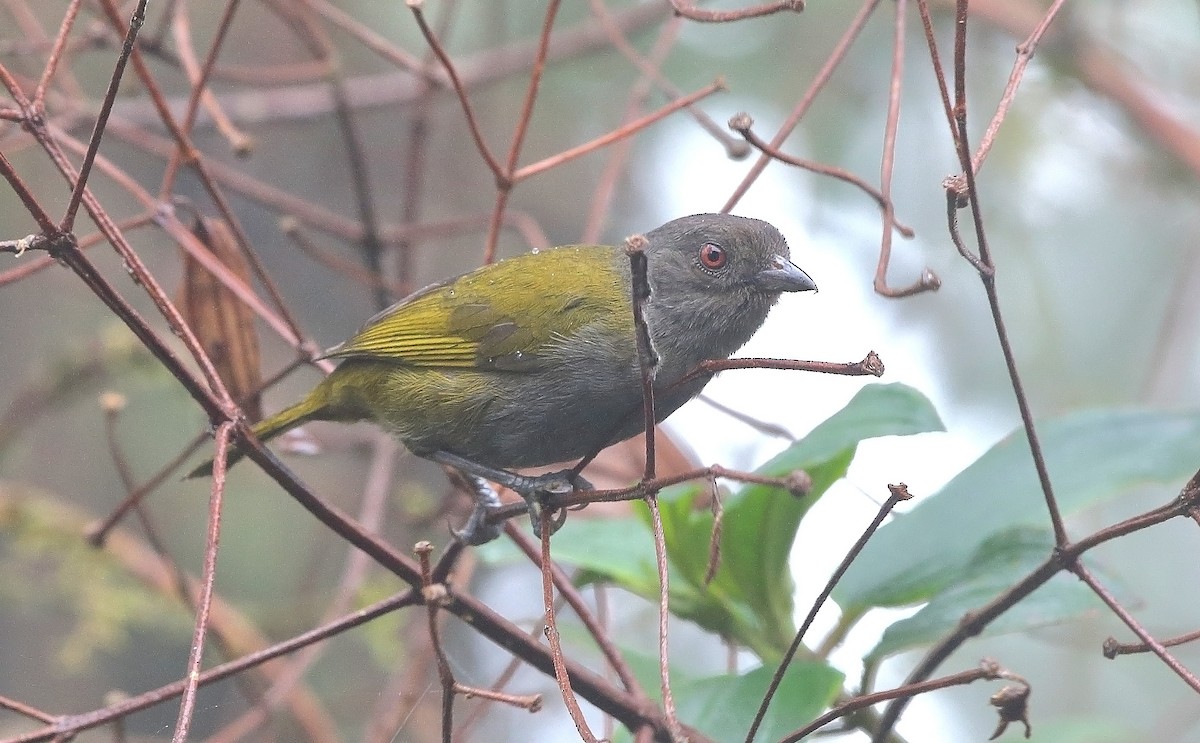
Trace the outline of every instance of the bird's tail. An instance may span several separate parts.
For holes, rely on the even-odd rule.
[[[258,439],[265,442],[287,431],[312,420],[324,419],[323,411],[326,406],[325,396],[317,393],[321,390],[320,386],[300,402],[256,424],[252,430]],[[213,467],[213,460],[208,460],[188,474],[187,479],[211,476]],[[240,449],[234,449],[228,454],[227,467],[231,467],[244,456],[245,452]]]

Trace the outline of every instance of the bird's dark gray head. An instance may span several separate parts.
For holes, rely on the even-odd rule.
[[[684,288],[694,291],[748,293],[778,296],[781,292],[816,291],[816,285],[807,275],[790,261],[790,252],[786,240],[774,226],[762,220],[725,214],[698,214],[673,220],[646,234],[648,243],[645,249],[650,265],[652,283],[661,283],[663,292],[670,293]]]
[[[647,309],[647,322],[652,336],[664,357],[673,349],[681,362],[695,364],[698,360],[727,357],[745,343],[762,324],[769,310],[783,292],[816,291],[816,283],[790,260],[790,251],[784,238],[774,226],[761,220],[724,214],[699,214],[673,220],[645,234],[651,296]]]

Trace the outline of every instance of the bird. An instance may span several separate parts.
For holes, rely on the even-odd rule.
[[[515,256],[421,289],[370,318],[352,337],[322,355],[340,364],[298,402],[252,427],[263,442],[308,421],[372,421],[394,435],[414,454],[462,471],[475,486],[478,507],[458,536],[474,545],[495,537],[495,527],[485,526],[487,512],[499,503],[489,481],[508,487],[525,497],[533,518],[541,495],[591,487],[573,469],[530,477],[512,471],[589,457],[644,430],[642,359],[639,355],[633,302],[634,274],[626,246],[569,245]],[[730,357],[759,329],[782,293],[816,291],[815,282],[791,260],[786,238],[767,221],[712,212],[681,217],[645,233],[641,245],[649,294],[642,306],[653,382],[655,422],[660,422],[701,391],[714,374],[697,369],[705,361]],[[207,462],[191,474],[204,474],[212,468]]]

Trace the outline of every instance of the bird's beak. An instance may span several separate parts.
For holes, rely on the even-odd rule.
[[[816,291],[817,287],[814,281],[802,270],[785,257],[777,255],[772,257],[772,267],[761,271],[755,276],[754,283],[759,290],[770,292],[791,292]]]

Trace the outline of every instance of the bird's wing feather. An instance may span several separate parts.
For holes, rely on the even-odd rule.
[[[354,337],[324,354],[328,358],[370,358],[410,366],[525,371],[539,369],[546,362],[545,349],[598,320],[611,324],[618,332],[633,331],[626,278],[618,268],[613,248],[574,246],[520,256],[427,288],[388,308],[367,322]]]

